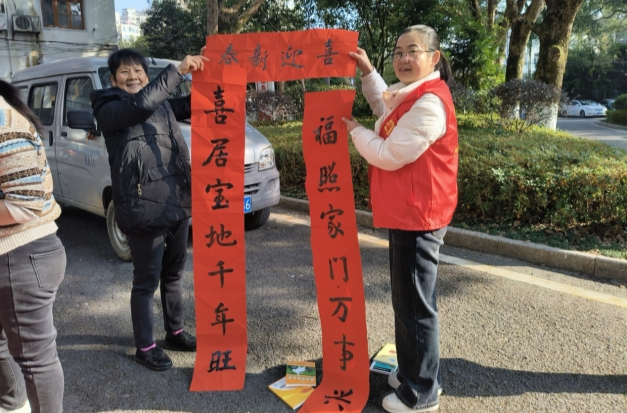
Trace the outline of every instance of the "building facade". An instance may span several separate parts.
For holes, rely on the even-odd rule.
[[[142,33],[140,26],[148,17],[145,11],[138,11],[134,9],[122,9],[121,13],[115,12],[116,22],[116,26],[118,34],[118,41],[131,41],[139,37]]]
[[[14,73],[24,68],[63,58],[86,56],[107,56],[118,47],[118,36],[115,24],[114,0],[0,0],[0,79],[10,81]]]

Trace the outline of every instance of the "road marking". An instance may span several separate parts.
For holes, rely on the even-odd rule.
[[[627,299],[585,289],[513,271],[443,254],[440,254],[440,261],[445,263],[459,266],[516,281],[521,282],[591,300],[623,308],[627,308]],[[389,241],[371,235],[359,233],[358,236],[359,240],[367,242],[387,248],[389,247]],[[310,226],[309,220],[304,219],[282,214],[278,214],[273,212],[271,217],[301,225]]]

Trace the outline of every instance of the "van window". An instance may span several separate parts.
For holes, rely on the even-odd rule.
[[[87,110],[91,111],[91,107],[90,94],[93,89],[93,84],[90,77],[82,77],[80,78],[68,79],[66,83],[64,103],[63,124],[67,126],[67,110]]]
[[[53,123],[54,115],[54,111],[58,86],[56,82],[54,83],[32,86],[28,102],[28,105],[39,118],[43,125],[50,125]]]
[[[187,74],[183,76],[185,80],[170,94],[169,98],[175,98],[188,96],[191,92],[191,75]],[[98,74],[102,85],[104,89],[112,87],[110,79],[110,71],[108,66],[103,66],[98,69]],[[153,79],[166,67],[150,66],[148,68],[148,75],[149,81]]]
[[[27,102],[28,96],[28,88],[27,86],[18,87],[18,88],[20,95],[20,97],[23,102]],[[0,0],[1,1],[3,0]]]

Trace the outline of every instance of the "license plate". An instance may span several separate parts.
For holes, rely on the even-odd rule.
[[[250,212],[252,209],[252,201],[250,196],[245,196],[244,199],[244,212]]]

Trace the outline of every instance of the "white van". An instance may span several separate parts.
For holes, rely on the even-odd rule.
[[[121,259],[130,260],[130,253],[125,237],[117,227],[114,217],[114,207],[112,203],[110,169],[104,140],[94,123],[93,130],[80,129],[77,125],[68,123],[68,111],[91,111],[90,94],[92,90],[110,87],[109,70],[106,57],[86,57],[60,60],[28,68],[15,73],[12,82],[20,91],[24,100],[40,119],[45,131],[43,138],[54,181],[54,196],[59,203],[69,205],[106,217],[109,238],[114,251]],[[275,165],[274,151],[269,141],[257,130],[247,123],[245,149],[245,229],[257,229],[268,221],[271,206],[278,204],[280,197],[279,173]],[[148,58],[148,76],[151,80],[170,63],[179,64],[175,61]],[[184,81],[172,95],[176,97],[188,95],[191,90],[191,76]],[[180,127],[187,144],[191,151],[191,126],[189,122],[181,122]]]

